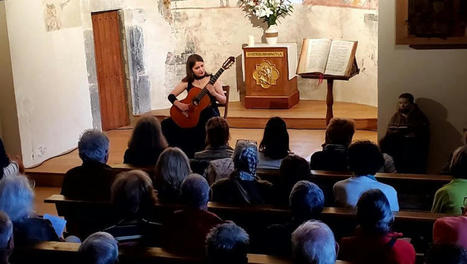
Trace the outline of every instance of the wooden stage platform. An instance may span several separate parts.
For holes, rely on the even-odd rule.
[[[316,101],[302,101],[292,109],[246,109],[238,102],[230,102],[229,107],[228,120],[231,127],[231,134],[230,145],[234,146],[237,139],[248,139],[261,142],[264,127],[268,119],[273,116],[280,116],[286,120],[290,137],[290,147],[292,152],[309,160],[311,154],[321,149],[321,145],[324,141],[325,117],[326,106],[324,102]],[[61,186],[63,175],[70,169],[81,164],[77,149],[69,153],[47,160],[38,167],[27,169],[25,173],[35,179],[38,186]],[[354,140],[366,140],[377,141],[376,124],[377,109],[374,107],[356,104],[335,102],[335,116],[356,119],[357,131],[354,136]],[[121,164],[127,144],[132,132],[132,126],[126,127],[105,132],[110,140],[110,147],[108,164]],[[149,112],[161,118],[168,114],[168,109]]]
[[[302,100],[296,105],[289,109],[246,109],[241,102],[229,102],[228,119],[230,127],[235,128],[263,128],[269,118],[276,116],[283,118],[286,122],[288,128],[295,129],[326,129],[326,123],[325,119],[326,115],[326,101]],[[362,130],[376,130],[377,126],[377,108],[372,106],[352,103],[340,102],[335,102],[333,107],[334,113],[334,117],[350,118],[354,120],[356,124],[356,128]],[[155,110],[148,112],[162,120],[169,115],[169,109],[164,109],[160,110]],[[223,110],[221,107],[221,116]]]

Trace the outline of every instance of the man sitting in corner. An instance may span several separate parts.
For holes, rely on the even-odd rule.
[[[414,98],[412,94],[408,93],[404,93],[399,96],[398,111],[392,116],[385,136],[381,142],[381,148],[382,152],[387,153],[393,157],[397,171],[400,173],[426,173],[426,165],[429,146],[429,122],[427,118],[414,102]]]
[[[62,186],[61,194],[70,199],[85,200],[98,200],[103,201],[110,200],[110,190],[115,175],[111,167],[106,165],[108,158],[109,141],[106,135],[97,130],[87,130],[82,135],[78,143],[79,155],[83,162],[83,164],[68,171],[65,176]]]

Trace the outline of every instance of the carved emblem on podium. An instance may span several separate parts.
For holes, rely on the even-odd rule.
[[[261,86],[261,87],[266,89],[272,86],[277,84],[277,80],[279,77],[279,72],[275,65],[269,61],[268,60],[264,60],[261,64],[256,65],[255,70],[253,73],[253,77],[256,81],[256,84]]]

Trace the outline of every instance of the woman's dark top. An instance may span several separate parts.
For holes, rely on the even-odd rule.
[[[219,180],[212,185],[212,201],[217,202],[231,204],[265,204],[272,203],[272,185],[270,182],[262,180],[247,181],[238,179],[237,177],[231,175],[229,178]]]
[[[192,128],[181,128],[170,118],[165,118],[161,123],[163,133],[167,140],[170,146],[174,147],[178,147],[182,149],[189,158],[194,158],[194,153],[203,150],[205,147],[205,137],[206,139],[205,125],[209,119],[213,117],[220,116],[215,97],[209,93],[207,94],[211,101],[211,105],[206,108],[201,112],[199,121],[197,126]],[[189,92],[194,86],[189,82],[186,90]]]
[[[155,166],[157,162],[159,156],[163,150],[164,149],[158,150],[143,149],[139,150],[133,149],[128,148],[125,152],[124,157],[124,163],[139,167],[148,167]]]

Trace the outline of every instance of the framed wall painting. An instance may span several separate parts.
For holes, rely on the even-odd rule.
[[[467,0],[396,0],[396,44],[420,46],[447,47],[452,46],[467,47]]]

